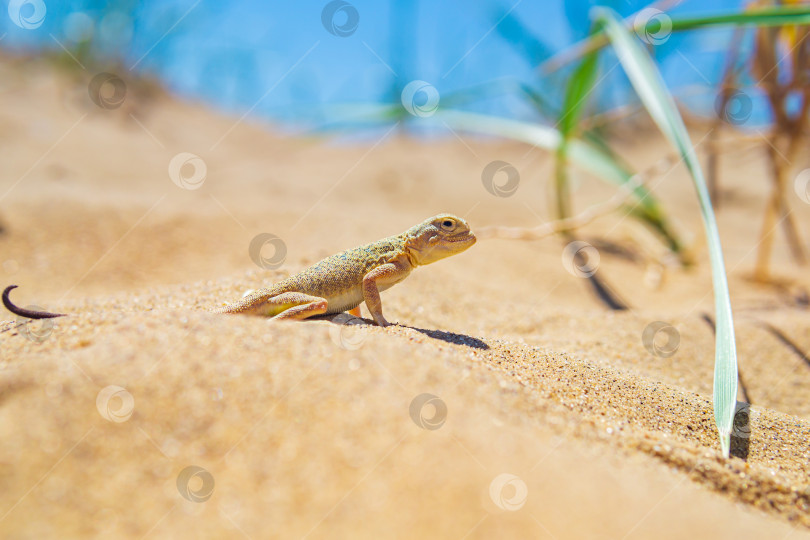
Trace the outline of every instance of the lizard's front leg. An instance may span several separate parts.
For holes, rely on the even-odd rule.
[[[378,325],[384,327],[390,325],[383,315],[378,285],[378,281],[391,283],[395,283],[402,280],[409,273],[409,269],[404,268],[396,263],[386,263],[370,271],[364,276],[362,285],[364,301],[373,318]]]

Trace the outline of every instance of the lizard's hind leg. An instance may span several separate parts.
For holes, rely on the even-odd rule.
[[[274,320],[302,320],[314,316],[323,314],[327,311],[328,303],[325,298],[294,292],[286,292],[273,297],[267,300],[267,303],[273,305],[281,311],[271,318]]]

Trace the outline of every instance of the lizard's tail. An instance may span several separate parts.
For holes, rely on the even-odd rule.
[[[64,316],[67,314],[61,314],[21,308],[12,303],[9,297],[9,292],[18,286],[16,285],[11,285],[6,287],[2,294],[2,303],[10,312],[16,315],[31,319],[44,319]]]

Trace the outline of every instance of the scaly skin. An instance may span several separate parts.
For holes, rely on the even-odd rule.
[[[473,245],[476,239],[465,220],[450,214],[439,214],[400,234],[333,255],[294,275],[272,286],[255,291],[238,302],[216,310],[216,313],[261,315],[283,320],[299,320],[318,315],[339,313],[347,310],[359,316],[359,306],[364,300],[376,324],[384,327],[390,324],[384,317],[379,293],[402,281],[416,268],[464,251]]]

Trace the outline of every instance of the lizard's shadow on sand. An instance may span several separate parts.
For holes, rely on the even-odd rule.
[[[467,335],[438,330],[433,330],[420,328],[401,324],[396,324],[396,326],[413,330],[421,333],[431,338],[453,344],[460,345],[482,350],[487,350],[491,348],[483,341]],[[340,314],[335,316],[312,317],[311,320],[325,320],[337,325],[343,325],[347,323],[339,317],[342,315],[346,314]],[[372,326],[376,324],[371,320],[363,318],[352,318],[352,320],[360,322],[365,325]]]
[[[466,335],[438,330],[432,330],[419,328],[400,324],[398,326],[411,329],[424,334],[432,338],[454,344],[467,346],[473,348],[487,350],[491,348],[486,343],[481,340]]]

